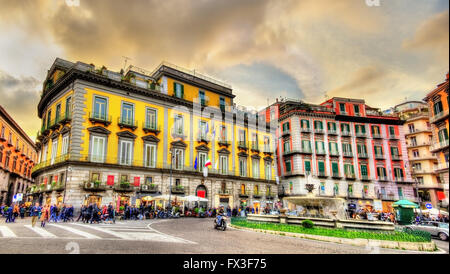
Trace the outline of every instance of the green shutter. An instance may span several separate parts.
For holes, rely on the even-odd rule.
[[[356,133],[359,133],[359,125],[355,125],[355,129]]]
[[[325,170],[324,162],[320,161],[318,162],[319,172],[324,172]]]
[[[177,96],[176,89],[176,84],[178,83],[174,82],[173,83],[173,93],[176,97]]]
[[[363,175],[367,176],[368,175],[367,170],[367,166],[365,165],[361,165],[361,175]]]
[[[184,85],[181,85],[181,98],[184,98]]]
[[[306,171],[310,172],[311,170],[311,165],[310,161],[305,161],[305,171]]]
[[[338,172],[338,163],[334,162],[332,164],[332,169],[333,173],[337,174]]]

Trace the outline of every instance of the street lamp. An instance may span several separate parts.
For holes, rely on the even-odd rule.
[[[416,176],[413,176],[413,177],[415,181],[415,188],[418,199],[420,215],[421,219],[422,218],[422,214],[421,203],[422,203],[421,198],[418,191],[418,180]],[[415,173],[415,171],[416,167],[412,165],[413,173]]]

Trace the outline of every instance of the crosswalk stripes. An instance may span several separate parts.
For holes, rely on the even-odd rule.
[[[35,232],[41,236],[45,238],[57,238],[57,236],[40,227],[33,227],[30,225],[25,225],[23,226]]]
[[[15,238],[17,237],[13,231],[6,226],[0,226],[0,235],[1,233],[4,238]]]
[[[105,229],[93,226],[90,226],[89,229],[91,229],[106,233],[119,238],[128,240],[133,239],[127,235],[122,233],[118,233],[113,231],[109,229]],[[80,224],[74,223],[71,225],[76,225],[85,227],[87,226]]]
[[[66,225],[48,224],[49,225],[53,227],[55,227],[66,230],[74,234],[76,234],[84,237],[90,239],[101,239],[101,237],[97,236],[87,232],[70,227]]]

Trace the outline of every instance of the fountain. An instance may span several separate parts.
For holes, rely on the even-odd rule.
[[[314,217],[318,218],[339,219],[346,219],[345,204],[345,200],[340,198],[324,197],[318,197],[313,194],[314,184],[309,184],[309,183],[304,185],[308,192],[306,196],[291,196],[284,198],[288,202],[300,207],[304,209],[299,213],[299,217]]]

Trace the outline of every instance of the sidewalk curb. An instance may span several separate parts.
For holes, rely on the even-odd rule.
[[[364,239],[359,238],[355,239],[333,237],[317,235],[285,232],[257,229],[243,227],[230,224],[229,226],[239,230],[246,230],[251,231],[271,234],[283,236],[287,236],[306,239],[345,244],[356,246],[364,246],[386,248],[390,249],[405,250],[417,251],[436,252],[436,244],[433,242],[429,243],[409,242],[401,242],[380,240]]]

